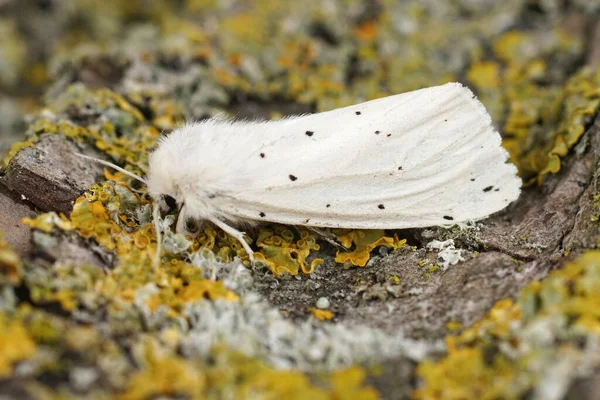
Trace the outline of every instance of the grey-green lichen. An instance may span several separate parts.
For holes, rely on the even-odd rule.
[[[446,338],[448,354],[437,362],[425,362],[419,365],[417,372],[424,385],[413,394],[416,399],[454,399],[477,398],[486,399],[531,397],[537,399],[562,399],[574,380],[600,367],[600,317],[599,311],[600,291],[600,252],[590,251],[561,269],[553,272],[542,281],[534,281],[525,288],[516,302],[507,299],[499,302],[491,309],[487,316],[456,336],[451,335]]]

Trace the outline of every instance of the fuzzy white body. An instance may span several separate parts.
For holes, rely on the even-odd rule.
[[[432,226],[483,218],[504,208],[519,196],[521,183],[512,164],[507,163],[507,155],[484,107],[468,89],[456,82],[371,101],[327,112],[264,122],[233,122],[222,119],[213,119],[183,126],[161,140],[149,163],[148,188],[151,196],[170,195],[183,205],[185,218],[226,222],[263,221],[320,227],[391,229]]]

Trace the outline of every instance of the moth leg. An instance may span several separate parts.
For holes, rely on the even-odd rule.
[[[337,248],[345,250],[349,250],[341,244],[337,239],[337,238],[334,234],[329,231],[323,230],[318,228],[307,226],[304,227],[314,233],[315,233],[330,244]]]
[[[243,236],[244,232],[239,231],[216,218],[211,216],[208,220],[227,233],[239,241],[242,246],[247,253],[249,257],[251,264],[254,265],[254,260],[253,251],[245,240]]]
[[[181,208],[177,217],[176,229],[176,233],[186,233],[186,219],[187,221],[186,212],[186,207],[184,203]]]
[[[178,216],[175,229],[176,233],[180,233],[185,235],[189,235],[193,237],[197,237],[201,230],[202,226],[201,222],[194,220],[195,225],[194,225],[196,229],[189,231],[187,221],[188,221],[188,217],[186,213],[186,207],[184,203],[180,208]]]

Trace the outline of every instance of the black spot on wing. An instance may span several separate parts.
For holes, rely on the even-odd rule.
[[[361,115],[361,111],[356,111],[355,114],[357,115]]]
[[[385,207],[384,204],[380,204],[379,203],[378,208],[382,210],[386,208]]]
[[[380,134],[380,132],[381,131],[377,130],[376,129],[375,134],[379,135],[377,134]]]
[[[443,215],[443,219],[448,220],[453,220],[454,218],[450,216],[445,215],[444,217]]]
[[[265,153],[261,152],[260,155],[261,158],[265,158],[266,154],[265,156]]]
[[[388,134],[385,136],[390,137],[392,136],[392,134]]]
[[[326,208],[328,208],[332,205],[328,204],[327,203]]]
[[[492,190],[493,188],[493,186],[489,186],[485,188],[484,187],[483,192],[488,192]]]
[[[399,165],[398,170],[403,170],[403,168],[404,167],[400,166]]]
[[[310,137],[313,136],[314,132],[315,131],[306,131],[305,134]]]
[[[290,173],[289,178],[291,181],[296,181],[298,178],[295,176],[291,174]]]
[[[267,215],[263,212],[260,212],[259,215],[259,216],[263,218]]]

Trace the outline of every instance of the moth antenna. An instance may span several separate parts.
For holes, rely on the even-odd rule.
[[[155,232],[156,230],[157,246],[156,251],[153,263],[153,266],[156,271],[160,265],[160,260],[162,249],[162,238],[159,221],[160,215],[160,211],[158,203],[158,200],[155,199],[153,205],[153,221]]]
[[[90,160],[95,162],[112,168],[129,176],[130,177],[135,179],[147,185],[149,183],[143,178],[138,175],[124,169],[112,163],[98,158],[92,157],[78,153],[73,153],[82,158]]]
[[[346,250],[347,252],[348,248],[345,247],[340,243],[335,235],[329,231],[322,229],[316,228],[318,227],[305,226],[305,228],[312,232],[313,232],[319,236],[330,244],[339,249]]]

